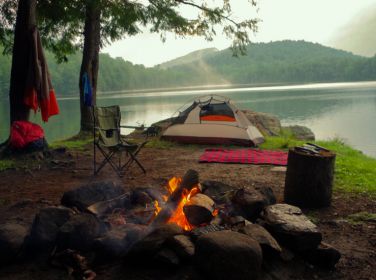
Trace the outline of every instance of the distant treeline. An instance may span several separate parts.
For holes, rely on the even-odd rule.
[[[173,61],[150,68],[146,68],[142,65],[135,65],[120,58],[112,58],[107,54],[100,54],[100,63],[98,91],[113,91],[137,89],[175,87],[230,83],[237,84],[274,83],[338,82],[351,81],[376,80],[376,57],[368,58],[316,44],[303,41],[281,41],[277,42],[251,44],[248,48],[247,56],[233,57],[230,50],[217,51],[213,49],[201,53],[195,57],[195,52],[190,55],[194,57],[176,59]],[[59,96],[72,95],[78,92],[78,78],[81,60],[81,54],[70,56],[67,63],[57,64],[52,55],[48,53],[47,58],[54,86]],[[9,78],[11,66],[11,57],[0,55],[0,96],[8,95],[9,85]]]

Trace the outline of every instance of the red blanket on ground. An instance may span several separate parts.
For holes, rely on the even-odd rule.
[[[254,164],[259,164],[280,165],[287,166],[287,161],[288,153],[281,151],[255,150],[257,149],[238,149],[234,150],[216,149],[206,149],[204,153],[200,156],[199,161],[201,163],[231,163]]]

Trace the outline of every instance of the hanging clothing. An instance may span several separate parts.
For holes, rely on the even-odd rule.
[[[53,89],[47,64],[41,42],[39,32],[35,26],[31,31],[30,37],[31,45],[31,49],[29,57],[29,64],[26,87],[24,98],[24,103],[36,112],[40,108],[43,122],[47,122],[50,116],[59,114],[59,109],[54,89]]]
[[[82,82],[84,90],[84,105],[87,106],[92,106],[92,89],[89,78],[88,74],[85,72],[82,77]]]

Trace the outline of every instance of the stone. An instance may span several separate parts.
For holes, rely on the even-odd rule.
[[[196,250],[194,258],[196,265],[205,273],[207,277],[206,279],[215,279],[219,280],[226,279],[248,280],[257,278],[260,273],[262,261],[262,251],[257,241],[246,235],[236,232],[225,230],[226,231],[210,232],[199,237],[196,243]]]
[[[243,110],[246,116],[250,121],[253,124],[257,127],[264,136],[276,136],[280,134],[281,132],[281,124],[279,119],[275,116],[271,114],[260,112],[256,112],[249,110]]]
[[[217,204],[221,204],[229,202],[232,196],[234,189],[234,187],[218,181],[204,181],[202,184],[202,192],[213,199]]]
[[[28,233],[28,228],[24,226],[17,223],[9,223],[11,222],[0,225],[0,265],[9,263],[16,259],[20,253],[26,237]]]
[[[319,246],[317,248],[310,250],[305,251],[301,254],[304,259],[312,264],[328,269],[334,269],[335,265],[337,264],[341,257],[341,253],[335,248],[327,243],[321,242]]]
[[[66,249],[70,249],[82,251],[86,251],[91,250],[95,239],[99,237],[105,233],[106,229],[104,225],[98,218],[91,214],[83,213],[72,216],[59,230],[57,238],[57,245],[59,250]]]
[[[167,240],[168,247],[172,249],[180,258],[184,259],[188,259],[192,257],[195,253],[195,246],[194,244],[188,236],[184,235],[177,235],[173,236]]]
[[[236,191],[233,197],[232,201],[235,208],[239,213],[247,219],[251,221],[255,221],[259,216],[262,210],[273,201],[269,201],[272,200],[266,196],[260,191],[253,188],[243,188]]]
[[[109,200],[101,201],[95,203],[91,205],[86,208],[90,213],[94,214],[99,217],[102,217],[113,213],[115,209],[122,209],[124,208],[129,209],[131,205],[130,195],[126,193],[126,194],[121,195]]]
[[[282,250],[278,243],[266,229],[261,226],[257,224],[250,224],[246,226],[240,229],[239,232],[247,235],[251,237],[258,242],[263,250],[264,256],[267,251],[273,251],[281,254]]]
[[[276,203],[276,198],[272,189],[272,188],[265,186],[256,186],[255,189],[261,193],[264,197],[265,201],[266,201],[267,205],[271,205]]]
[[[311,141],[315,140],[315,136],[311,129],[308,128],[308,127],[297,125],[292,125],[294,126],[289,126],[283,127],[283,131],[288,132],[286,133],[292,134],[293,137],[299,140],[310,141]]]
[[[98,202],[103,201],[109,200],[115,198],[124,194],[124,190],[119,186],[110,181],[106,181],[102,182],[93,182],[82,186],[76,189],[65,192],[61,200],[61,204],[67,207],[75,207],[82,211],[85,211],[87,207]]]
[[[131,224],[125,224],[125,225],[114,227],[105,233],[105,235],[95,239],[93,247],[97,254],[97,259],[103,259],[108,260],[108,258],[114,258],[124,256],[132,246],[134,242],[138,240],[142,234],[146,229],[146,227],[141,225]]]
[[[262,217],[265,223],[265,226],[268,230],[280,243],[285,245],[293,251],[303,251],[317,248],[322,239],[322,235],[318,230],[317,226],[310,221],[302,212],[300,208],[286,204],[275,204],[266,207],[263,212]]]
[[[32,247],[36,247],[40,249],[47,249],[55,244],[56,238],[59,231],[60,227],[70,219],[75,213],[70,209],[62,206],[60,207],[50,207],[42,209],[40,211],[35,217],[32,226],[28,240],[31,243],[29,243]]]
[[[151,256],[158,252],[166,241],[168,239],[175,235],[183,234],[183,230],[176,224],[171,223],[169,224],[164,224],[156,228],[149,231],[146,235],[134,244],[132,248],[130,253],[133,254],[142,256],[147,255]]]
[[[147,204],[151,204],[154,200],[145,190],[144,188],[138,188],[134,190],[133,190],[130,197],[131,201],[132,204],[136,204],[144,206]]]
[[[180,260],[176,253],[172,250],[168,248],[162,248],[154,257],[154,259],[160,262],[170,265],[175,265],[175,266],[180,264]]]

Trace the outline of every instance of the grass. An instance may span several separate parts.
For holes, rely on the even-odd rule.
[[[334,185],[335,189],[358,194],[362,193],[373,196],[376,196],[376,159],[369,157],[347,145],[342,140],[337,139],[326,141],[311,141],[317,144],[333,151],[336,153],[335,173],[335,180]],[[304,144],[306,142],[294,139],[290,136],[287,135],[279,137],[267,137],[266,142],[261,145],[261,148],[275,150],[285,150],[291,147]]]
[[[376,215],[375,213],[371,213],[364,211],[361,212],[349,215],[346,220],[351,224],[356,225],[360,224],[364,222],[376,222]]]
[[[147,141],[146,147],[150,148],[165,149],[166,149],[178,146],[175,143],[167,141],[165,141],[155,138],[156,139],[151,139]]]
[[[56,141],[51,144],[49,144],[49,147],[53,149],[60,148],[66,148],[72,150],[79,150],[81,151],[86,149],[88,144],[92,143],[93,141],[92,134],[90,133],[80,133],[80,134],[64,140]]]
[[[15,162],[12,160],[5,159],[1,159],[0,162],[0,171],[6,170],[7,169],[14,168],[15,166]]]

